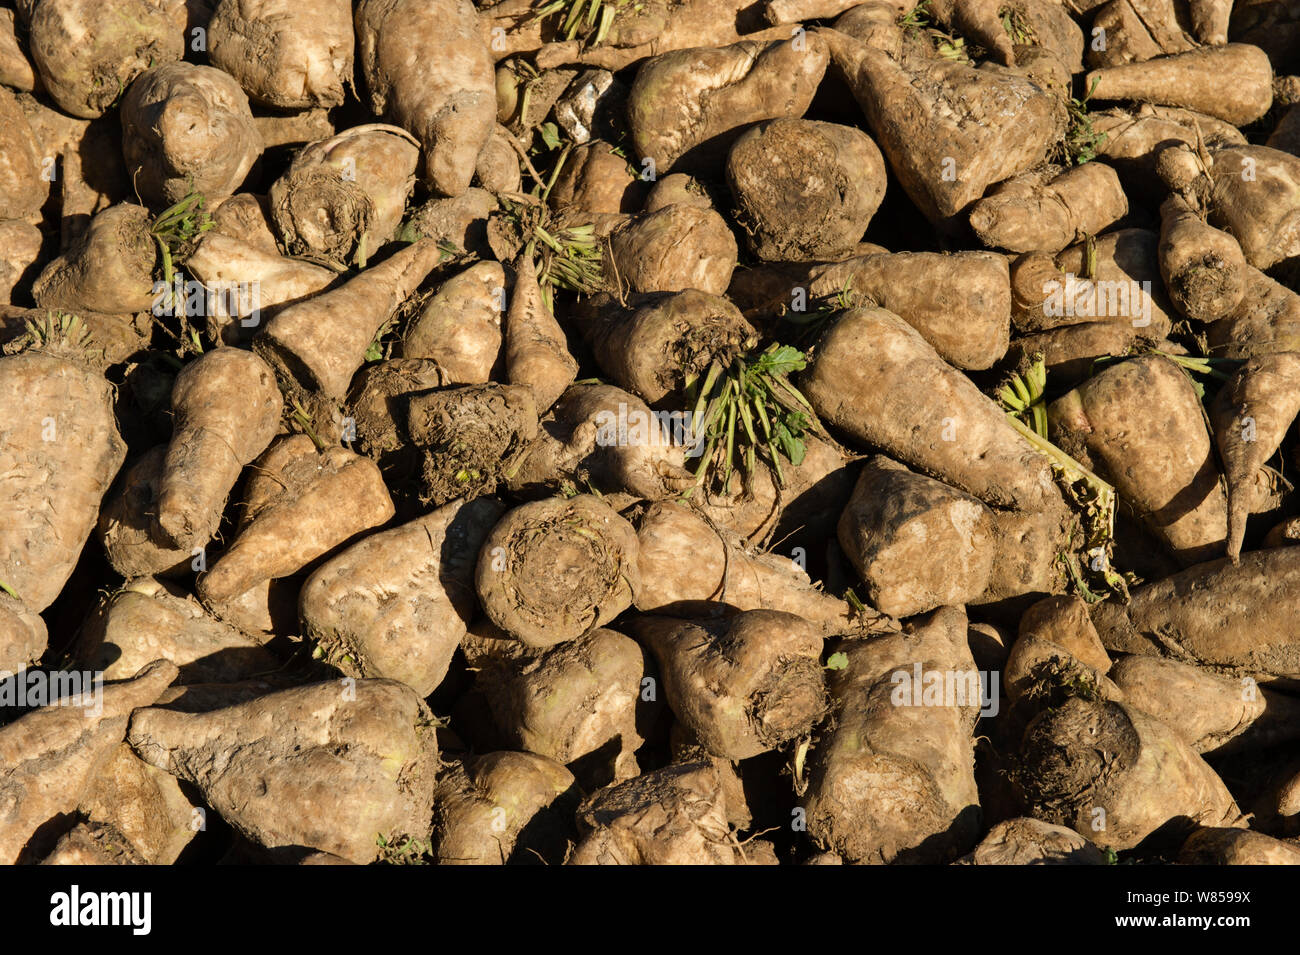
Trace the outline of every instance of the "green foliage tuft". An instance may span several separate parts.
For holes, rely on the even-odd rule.
[[[1100,78],[1097,78],[1082,99],[1071,97],[1066,104],[1069,118],[1069,124],[1061,148],[1065,161],[1070,164],[1081,165],[1096,158],[1098,149],[1106,142],[1107,136],[1094,130],[1089,113],[1088,103]]]
[[[808,432],[825,434],[807,400],[788,380],[789,375],[806,367],[805,355],[792,346],[773,343],[761,352],[736,355],[726,366],[714,360],[702,381],[692,383],[690,390],[695,399],[692,426],[696,440],[702,442],[703,450],[696,471],[697,482],[683,495],[688,498],[694,489],[712,478],[717,491],[730,494],[732,478],[739,472],[743,476],[754,475],[760,455],[774,471],[779,486],[786,483],[781,464],[782,457],[796,467],[801,464],[807,451],[803,438]]]

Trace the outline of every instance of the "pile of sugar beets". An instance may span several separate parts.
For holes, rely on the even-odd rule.
[[[20,0],[0,7],[0,833],[5,863],[1297,863],[1300,846],[1300,444],[1300,5],[1290,0],[180,0]]]

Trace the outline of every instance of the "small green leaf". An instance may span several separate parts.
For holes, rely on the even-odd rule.
[[[762,364],[764,369],[772,374],[788,374],[795,371],[803,370],[806,366],[805,356],[799,350],[787,345],[782,345],[771,349],[763,355]]]
[[[846,653],[842,652],[837,652],[829,655],[825,668],[829,670],[843,670],[847,668],[848,664],[848,658]]]
[[[806,447],[804,442],[800,439],[792,437],[786,443],[786,455],[794,466],[798,467],[803,463],[806,452]]]

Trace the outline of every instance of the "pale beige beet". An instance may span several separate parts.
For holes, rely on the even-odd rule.
[[[643,741],[640,731],[648,728],[658,710],[657,700],[643,699],[654,669],[640,645],[629,637],[602,627],[572,641],[539,652],[519,649],[518,656],[476,654],[469,646],[472,636],[462,644],[471,666],[477,669],[475,685],[486,697],[495,723],[511,746],[567,764],[599,760],[609,777],[619,781],[639,775],[635,752]]]
[[[174,5],[156,0],[131,0],[115,5],[85,3],[78,0],[27,0],[21,5],[25,10],[29,34],[28,47],[32,61],[47,93],[63,111],[75,117],[95,118],[107,111],[136,76],[157,63],[182,59],[186,48],[183,21],[177,22]]]
[[[111,825],[147,864],[170,865],[208,824],[207,810],[185,795],[175,776],[144,763],[124,741],[110,753],[97,773],[90,781],[78,805],[78,810],[92,821]]]
[[[1010,331],[1011,305],[1007,261],[1002,255],[975,251],[950,254],[925,253],[867,253],[812,269],[807,286],[809,301],[832,300],[845,291],[856,301],[865,297],[898,316],[915,328],[943,359],[958,368],[976,370],[990,368],[1006,354]]]
[[[1133,590],[1131,600],[1126,606],[1108,601],[1094,606],[1091,615],[1104,644],[1110,650],[1170,657],[1192,663],[1244,673],[1261,673],[1300,678],[1300,643],[1293,622],[1300,609],[1300,549],[1287,547],[1244,554],[1237,566],[1224,558],[1199,565]]]
[[[736,845],[728,821],[728,801],[719,769],[708,761],[673,764],[593,793],[579,808],[578,823],[582,836],[566,862],[571,865],[736,865],[749,863],[745,848]]]
[[[588,494],[569,498],[554,498],[523,505],[508,512],[492,529],[483,544],[474,577],[481,608],[494,623],[516,639],[531,646],[544,647],[571,640],[607,623],[632,604],[640,585],[636,532],[629,523],[600,499]]]
[[[211,293],[212,306],[205,318],[208,334],[225,345],[246,344],[278,311],[327,288],[339,279],[337,273],[318,265],[280,255],[268,230],[269,247],[220,233],[215,230],[203,236],[186,262],[186,271]]]
[[[691,288],[683,291],[635,296],[622,303],[615,299],[609,299],[585,333],[592,345],[598,365],[613,382],[654,405],[682,386],[688,377],[706,372],[715,359],[726,365],[732,354],[755,343],[758,335],[740,312],[727,298]]]
[[[656,173],[720,168],[730,145],[749,124],[779,117],[798,118],[808,107],[829,61],[826,45],[819,36],[808,34],[799,45],[793,39],[769,42],[746,41],[719,48],[690,49],[666,53],[643,64],[629,93],[628,118],[638,157],[652,159]]]
[[[0,88],[0,157],[0,168],[3,172],[0,182],[0,219],[23,219],[39,210],[49,193],[50,185],[48,179],[42,177],[42,156],[41,147],[16,98],[6,89]]]
[[[1106,858],[1098,848],[1071,829],[1028,817],[1019,817],[1001,822],[991,828],[988,833],[972,853],[959,860],[957,864],[974,865],[1106,865]]]
[[[1211,827],[1198,830],[1187,839],[1178,855],[1178,863],[1186,865],[1300,865],[1300,846],[1293,841],[1285,841],[1257,832],[1235,828],[1219,828]]]
[[[101,600],[84,623],[72,651],[76,664],[102,673],[107,681],[126,679],[152,660],[167,660],[179,668],[179,683],[232,682],[278,669],[281,663],[255,640],[229,624],[213,619],[194,598],[179,588],[146,577],[129,582],[122,590]]]
[[[649,500],[658,500],[695,480],[683,467],[685,456],[680,438],[637,397],[611,385],[586,383],[571,385],[542,420],[537,435],[512,473],[507,475],[509,486],[515,490],[556,490],[567,481],[576,486],[581,479],[605,494],[625,493]]]
[[[691,621],[665,617],[642,616],[629,623],[631,633],[650,647],[659,663],[665,697],[674,714],[710,754],[735,761],[753,757],[811,732],[827,708],[826,683],[821,661],[824,638],[819,627],[790,613],[755,609],[720,621]]]
[[[418,140],[398,127],[375,123],[352,127],[328,139],[309,144],[297,152],[287,172],[270,187],[269,202],[276,226],[288,252],[336,262],[354,262],[363,268],[367,260],[393,240],[414,185],[419,153]]]
[[[504,509],[496,501],[481,499],[466,504],[457,500],[402,526],[370,535],[325,563],[307,579],[300,596],[300,615],[304,635],[316,640],[329,660],[350,676],[396,678],[426,697],[443,681],[453,654],[477,608],[473,596],[473,571],[483,539]]]
[[[1176,364],[1158,356],[1145,356],[1111,366],[1048,407],[1053,433],[1081,440],[1112,477],[1117,491],[1133,505],[1146,524],[1185,565],[1221,554],[1227,537],[1227,505],[1198,399],[1191,383]],[[1163,409],[1157,419],[1149,413],[1152,406]]]
[[[212,199],[235,193],[261,155],[263,144],[244,93],[229,74],[211,67],[182,62],[163,64],[148,70],[133,83],[122,102],[123,148],[128,174],[139,195],[152,206],[167,206],[180,201],[194,191]]]
[[[503,267],[497,262],[480,262],[444,282],[406,329],[401,346],[401,357],[433,359],[445,371],[448,384],[474,384],[488,382],[500,365],[502,346],[502,314],[505,297],[505,277]]]
[[[64,252],[45,267],[32,286],[32,296],[40,307],[78,312],[89,311],[116,314],[149,310],[162,300],[152,278],[158,254],[154,240],[149,233],[150,216],[145,208],[129,203],[119,203],[95,215],[84,232]]]
[[[927,477],[909,472],[905,467],[880,455],[867,461],[838,526],[838,538],[848,560],[863,579],[870,604],[888,615],[903,618],[944,606],[964,604],[976,599],[987,587],[995,561],[993,516],[983,504],[969,495]]]
[[[1171,727],[1199,753],[1225,754],[1231,751],[1258,749],[1291,741],[1300,731],[1296,724],[1300,703],[1294,697],[1257,686],[1253,680],[1222,675],[1184,662],[1132,654],[1118,661],[1109,673],[1112,680],[1124,694],[1125,700]]]
[[[804,393],[823,421],[911,466],[959,488],[994,506],[1032,508],[1042,505],[1054,491],[1047,460],[1007,423],[1004,413],[965,376],[945,363],[921,335],[896,315],[879,308],[858,308],[839,313],[819,343],[802,383]]]
[[[154,536],[160,543],[183,549],[208,543],[219,524],[228,495],[244,467],[265,451],[280,427],[283,400],[270,366],[255,354],[235,348],[217,348],[186,366],[177,376],[172,393],[174,428],[159,480]]]
[[[819,624],[828,632],[849,632],[858,622],[850,603],[814,587],[807,575],[794,561],[776,554],[751,552],[735,534],[712,527],[702,516],[677,502],[664,502],[650,507],[639,524],[638,562],[642,584],[636,600],[637,610],[686,617],[712,613],[767,609],[785,611]],[[682,554],[692,554],[691,561],[682,561]],[[869,613],[865,624],[880,616]]]
[[[92,367],[83,363],[79,345],[60,346],[60,331],[53,330],[51,346],[0,359],[0,407],[11,409],[7,425],[0,433],[0,497],[7,501],[5,519],[0,525],[0,577],[31,611],[42,611],[54,601],[73,572],[82,548],[94,529],[102,500],[125,457],[126,447],[116,428],[111,385]]]
[[[972,207],[970,218],[971,226],[985,245],[1015,252],[1042,251],[1056,253],[1087,234],[1095,235],[1128,214],[1128,202],[1115,171],[1103,163],[1090,162],[1062,172],[1053,167],[1046,167],[1053,175],[1031,172],[1010,180],[997,187]]]
[[[807,120],[779,119],[756,126],[735,141],[728,156],[726,174],[736,207],[736,222],[746,234],[750,248],[761,260],[798,261],[830,257],[849,251],[861,238],[884,197],[886,176],[884,160],[874,141],[862,131],[852,127]]]
[[[1246,145],[1216,152],[1212,170],[1213,188],[1210,222],[1231,233],[1237,239],[1248,263],[1263,271],[1278,266],[1294,270],[1300,254],[1300,157],[1264,146]]]
[[[1160,829],[1194,825],[1245,827],[1246,821],[1221,779],[1172,729],[1129,704],[1073,698],[1056,708],[1044,711],[1028,726],[1019,752],[1023,770],[1016,782],[1035,817],[1069,827],[1094,843],[1120,850],[1132,848]]]
[[[846,640],[837,648],[848,657],[845,666],[832,675],[830,686],[836,722],[811,751],[808,787],[800,802],[807,812],[808,831],[816,843],[856,862],[947,862],[973,848],[980,832],[980,799],[975,783],[972,732],[981,703],[979,682],[967,642],[967,619],[961,608],[944,608],[914,622],[905,632],[863,641]],[[937,674],[941,690],[946,682],[953,692],[930,697],[925,674]]]
[[[319,390],[336,399],[344,396],[355,372],[361,367],[374,336],[440,261],[441,253],[435,241],[425,239],[397,252],[383,262],[370,267],[340,287],[290,307],[276,315],[254,342],[256,352],[275,368],[282,380],[304,390]]]
[[[191,570],[192,549],[156,542],[153,529],[157,513],[158,492],[167,452],[167,445],[158,445],[124,468],[101,505],[96,533],[111,567],[126,579],[158,575],[175,576]]]
[[[1272,104],[1272,71],[1267,55],[1256,46],[1234,44],[1180,53],[1143,62],[1110,67],[1090,72],[1085,79],[1085,88],[1093,90],[1093,98],[1100,100],[1136,100],[1197,110],[1239,126],[1245,125],[1263,116]],[[1205,83],[1206,73],[1233,76],[1232,83]]]
[[[618,280],[620,293],[673,292],[692,289],[719,295],[725,293],[737,261],[736,241],[728,224],[716,211],[679,203],[631,220],[611,232],[605,274]]]
[[[437,753],[428,710],[413,690],[395,681],[347,679],[284,690],[210,712],[189,714],[158,707],[139,710],[132,717],[127,739],[145,762],[164,769],[197,787],[208,805],[245,836],[262,847],[303,846],[327,851],[360,864],[372,861],[379,852],[378,837],[428,837]]]
[[[1061,100],[1026,78],[1010,72],[975,69],[961,62],[934,57],[896,60],[883,51],[839,31],[821,28],[816,32],[827,40],[835,64],[843,71],[866,116],[875,139],[909,197],[926,216],[939,224],[964,210],[993,184],[1037,165],[1065,128],[1065,116]],[[1002,119],[1011,114],[1017,118],[1013,124]]]
[[[371,110],[410,131],[424,148],[423,178],[430,187],[444,196],[460,196],[469,187],[479,154],[495,127],[495,82],[489,46],[480,32],[479,16],[470,0],[364,0],[354,11],[358,58]]]
[[[7,796],[0,805],[0,857],[9,865],[25,859],[24,853],[37,830],[54,817],[74,811],[99,765],[123,739],[132,710],[152,704],[178,674],[174,665],[160,660],[145,667],[130,680],[108,687],[84,688],[82,694],[34,710],[0,730],[0,781]]]
[[[253,99],[278,108],[300,110],[315,106],[333,107],[344,102],[344,84],[353,82],[353,56],[354,42],[351,5],[345,0],[328,0],[307,5],[288,0],[217,0],[208,27],[209,54],[213,65],[234,76]]]
[[[541,293],[532,256],[525,252],[515,261],[516,279],[508,310],[504,320],[504,356],[507,380],[512,384],[527,386],[532,393],[539,413],[547,411],[577,376],[578,364],[569,351],[564,332]]]
[[[361,532],[385,523],[394,515],[394,506],[375,463],[338,446],[318,454],[309,439],[300,435],[277,441],[256,464],[267,475],[260,493],[251,482],[245,500],[255,493],[261,497],[246,509],[234,540],[198,582],[198,594],[205,605],[221,614],[221,608],[247,592],[276,578],[288,577]]]
[[[46,650],[48,639],[48,631],[40,615],[27,609],[22,602],[6,594],[0,594],[0,672],[17,673],[37,661]]]
[[[437,841],[434,856],[441,865],[562,864],[573,828],[572,815],[581,797],[572,774],[559,763],[533,753],[497,752],[476,757],[467,763],[455,766],[440,779],[435,798]]]

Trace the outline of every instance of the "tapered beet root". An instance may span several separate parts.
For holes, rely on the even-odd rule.
[[[162,660],[148,665],[131,679],[105,688],[101,682],[31,712],[0,730],[0,759],[4,789],[12,795],[3,808],[3,824],[0,828],[0,855],[8,865],[20,861],[39,829],[54,817],[72,812],[101,762],[122,742],[132,710],[152,704],[178,674],[175,666]]]
[[[134,713],[128,735],[131,746],[147,763],[165,769],[197,787],[211,807],[247,837],[263,847],[305,846],[327,851],[359,863],[371,862],[379,852],[379,837],[428,837],[437,751],[427,709],[413,690],[395,681],[350,679],[284,690],[211,712],[190,714],[152,707]]]
[[[218,348],[186,366],[177,377],[172,393],[174,432],[165,457],[159,483],[155,529],[158,542],[184,549],[207,543],[218,526],[228,495],[244,466],[265,451],[279,428],[284,403],[270,366],[254,354],[235,348]]]
[[[0,360],[0,405],[12,410],[8,425],[0,434],[0,492],[10,502],[0,532],[0,580],[29,610],[39,612],[52,604],[73,571],[82,547],[94,529],[101,501],[125,458],[126,449],[114,418],[111,385],[86,361],[85,330],[79,319],[47,319],[40,333],[44,345]]]
[[[473,570],[484,538],[503,510],[497,502],[486,499],[465,503],[455,501],[407,524],[368,536],[321,566],[304,584],[299,602],[304,633],[326,649],[326,658],[351,675],[401,680],[426,697],[442,680],[475,609],[472,587]]]

